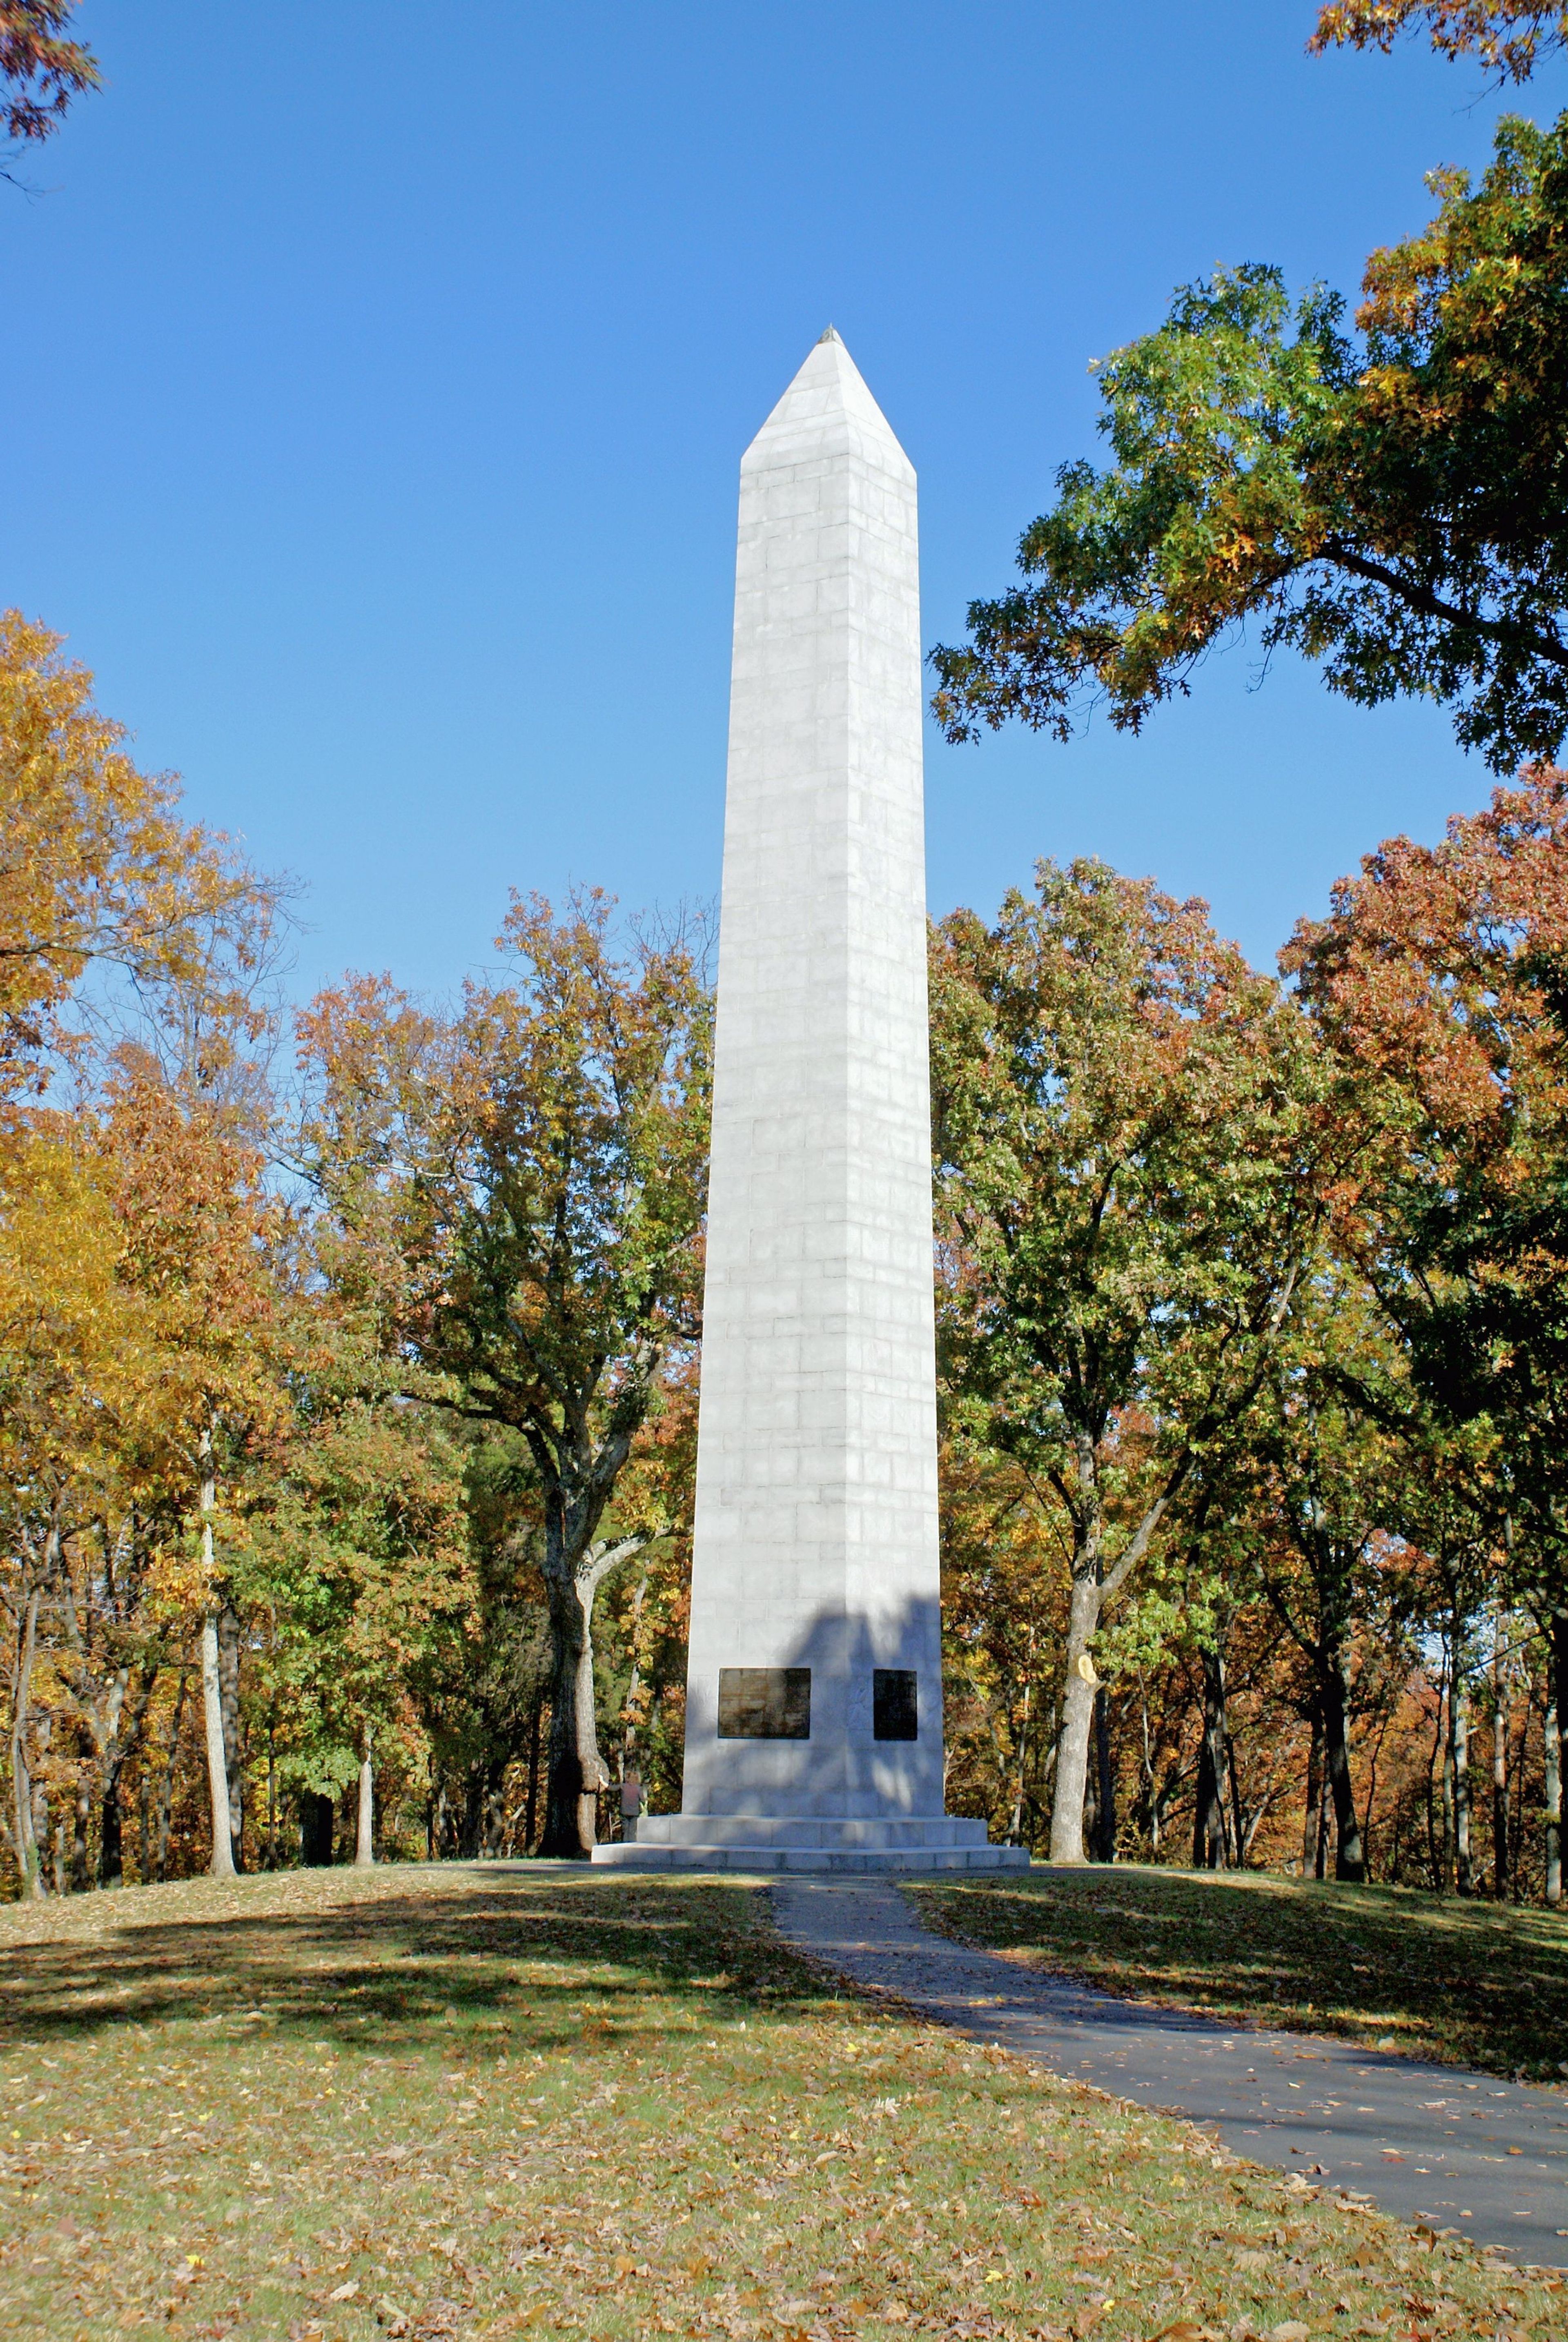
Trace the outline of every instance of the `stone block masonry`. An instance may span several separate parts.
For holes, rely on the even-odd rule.
[[[594,1860],[641,1867],[964,1868],[1027,1862],[1022,1850],[987,1847],[983,1825],[944,1815],[917,519],[915,474],[836,334],[828,330],[763,426],[742,465],[718,982],[714,1106],[683,1813],[643,1820],[634,1844],[600,1847]]]

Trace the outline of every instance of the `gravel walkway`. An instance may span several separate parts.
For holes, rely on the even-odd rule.
[[[891,1993],[929,2016],[1140,2106],[1174,2112],[1213,2132],[1238,2156],[1369,2197],[1391,2215],[1451,2227],[1532,2265],[1568,2267],[1568,2090],[1502,2083],[1489,2076],[1373,2052],[1324,2037],[1242,2027],[1120,1999],[928,1932],[897,1887],[877,1880],[798,1877],[771,1884],[775,1921],[786,1939],[861,1987]]]

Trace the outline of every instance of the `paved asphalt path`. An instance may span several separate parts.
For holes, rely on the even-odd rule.
[[[1369,2051],[1323,2037],[1229,2026],[1203,2017],[1138,2006],[928,1932],[897,1887],[877,1879],[798,1877],[772,1882],[775,1922],[786,1938],[861,1987],[888,1991],[928,2015],[1128,2101],[1186,2117],[1246,2158],[1369,2198],[1393,2216],[1453,2228],[1531,2265],[1568,2267],[1568,2089],[1503,2084],[1490,2076]]]

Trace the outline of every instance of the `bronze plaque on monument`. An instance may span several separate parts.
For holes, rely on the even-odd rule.
[[[719,1675],[718,1732],[719,1738],[810,1739],[810,1668],[721,1668]]]

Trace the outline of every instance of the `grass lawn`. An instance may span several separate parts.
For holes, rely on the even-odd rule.
[[[926,1920],[950,1933],[1138,1998],[1322,2032],[1504,2075],[1556,2080],[1568,2067],[1568,1916],[1391,1888],[1298,1881],[1263,1873],[1205,1874],[1120,1865],[1075,1872],[1049,1870],[1002,1882],[917,1889]]]
[[[1568,2289],[1508,2271],[1460,2241],[1417,2233],[1234,2161],[1185,2126],[1149,2117],[888,2009],[839,1997],[771,1935],[764,1890],[744,1884],[445,1867],[190,1883],[0,1912],[0,2331],[55,2338],[151,2329],[169,2337],[590,2336],[881,2337],[911,2335],[1154,2337],[1562,2335]]]

